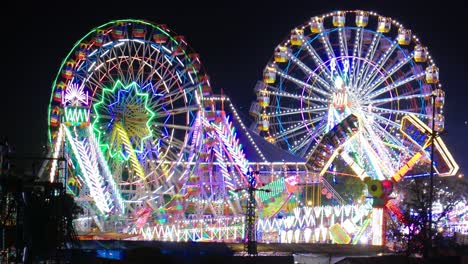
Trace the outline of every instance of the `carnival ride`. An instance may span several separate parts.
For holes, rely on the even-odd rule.
[[[269,142],[305,159],[309,169],[322,177],[334,162],[350,168],[355,174],[369,185],[369,193],[374,197],[373,226],[383,222],[381,208],[387,203],[392,183],[400,181],[417,162],[430,163],[429,150],[431,146],[432,129],[440,133],[444,128],[443,106],[445,102],[444,93],[439,82],[439,72],[428,50],[412,32],[395,20],[369,11],[338,11],[311,18],[309,22],[292,30],[290,36],[277,47],[271,60],[265,68],[263,79],[256,85],[257,101],[252,104],[250,113],[256,117],[258,130]],[[435,167],[439,176],[454,175],[459,168],[438,136],[434,146],[436,150]],[[341,233],[340,237],[349,242],[351,238],[337,226],[333,226],[337,232],[330,228],[331,235]],[[382,232],[373,227],[373,243],[381,244]],[[387,207],[401,219],[401,213],[392,201]]]
[[[429,161],[431,122],[436,131],[443,130],[444,93],[439,83],[438,70],[427,49],[411,31],[393,19],[364,11],[337,11],[312,18],[309,22],[294,29],[289,37],[278,46],[255,89],[258,100],[251,105],[250,112],[256,119],[253,129],[245,125],[228,96],[214,94],[199,57],[188,45],[185,39],[165,26],[139,20],[116,20],[95,28],[78,41],[64,60],[54,82],[49,110],[49,136],[52,161],[45,164],[40,172],[47,172],[49,180],[65,182],[68,191],[85,209],[85,215],[76,220],[76,227],[84,231],[96,226],[101,231],[113,231],[136,235],[138,239],[180,241],[242,241],[245,233],[244,214],[249,195],[241,190],[254,180],[258,186],[271,191],[255,193],[259,215],[257,227],[259,241],[267,242],[382,243],[383,206],[387,207],[401,219],[397,205],[388,201],[392,183],[400,181],[416,163]],[[374,203],[347,204],[323,177],[337,162],[348,168],[369,185],[369,194],[374,197]],[[436,138],[437,173],[442,176],[454,175],[459,169],[441,139]],[[321,195],[336,200],[335,206],[320,206]],[[66,157],[62,165],[56,158],[60,156]]]

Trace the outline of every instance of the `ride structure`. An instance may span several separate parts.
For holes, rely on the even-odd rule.
[[[437,131],[443,131],[444,93],[439,82],[438,71],[427,49],[411,31],[393,19],[364,11],[338,11],[312,18],[308,23],[294,29],[289,37],[279,45],[256,86],[257,101],[249,108],[256,121],[252,127],[246,126],[230,99],[222,94],[214,94],[198,54],[191,49],[184,38],[165,26],[134,19],[112,21],[92,30],[76,43],[64,60],[53,84],[49,113],[50,162],[44,164],[40,172],[52,182],[65,182],[67,190],[85,210],[85,214],[74,222],[81,234],[97,230],[101,238],[111,231],[124,234],[134,239],[173,241],[206,241],[245,242],[246,233],[253,233],[252,228],[246,230],[245,214],[250,211],[248,226],[256,225],[256,233],[249,236],[263,242],[352,243],[383,244],[384,207],[398,216],[398,204],[387,203],[391,185],[406,176],[416,164],[428,163],[430,124],[434,102]],[[348,203],[323,176],[344,168],[348,174],[366,181],[374,202]],[[455,175],[458,167],[440,137],[434,144],[437,149],[437,173],[442,176]],[[250,188],[264,189],[270,192],[246,192]],[[322,196],[329,200],[328,205],[322,205]]]
[[[425,163],[430,165],[430,152],[432,148],[429,138],[433,131],[428,127],[434,122],[435,132],[441,132],[444,128],[443,108],[445,101],[445,94],[439,81],[439,70],[426,47],[412,31],[393,19],[369,11],[353,10],[349,11],[337,11],[314,17],[306,23],[293,29],[289,37],[279,44],[264,71],[263,78],[256,86],[257,101],[251,105],[250,113],[256,118],[258,131],[267,140],[278,147],[304,158],[309,169],[321,177],[332,167],[347,168],[357,177],[371,181],[369,193],[373,198],[373,244],[382,244],[383,231],[380,227],[384,221],[382,209],[389,200],[381,197],[384,192],[391,192],[393,183],[399,182],[417,164]],[[434,165],[439,176],[454,176],[459,168],[439,136],[435,147],[438,157]],[[352,240],[344,235],[349,233],[338,228],[329,230],[333,236],[339,235],[347,241]],[[402,216],[393,202],[389,207],[396,215]]]

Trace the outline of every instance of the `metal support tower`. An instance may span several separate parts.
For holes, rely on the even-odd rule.
[[[254,256],[258,255],[257,247],[256,232],[256,205],[255,195],[254,195],[256,191],[271,192],[271,190],[267,189],[260,189],[255,187],[256,183],[254,174],[259,174],[258,170],[253,172],[251,170],[248,175],[248,183],[249,185],[247,189],[248,193],[248,198],[246,211],[245,224],[244,250],[246,251],[249,256]],[[244,189],[239,189],[235,191],[243,190]]]
[[[437,94],[434,91],[431,96],[432,100],[432,116],[431,139],[431,153],[430,158],[431,162],[430,169],[430,180],[429,203],[429,213],[427,227],[428,230],[426,232],[427,237],[426,244],[424,248],[424,257],[429,257],[429,253],[431,249],[432,245],[432,231],[433,209],[433,199],[434,185],[433,181],[434,175],[434,155],[435,143],[434,141],[437,134],[435,130],[435,118],[436,104],[435,106]]]

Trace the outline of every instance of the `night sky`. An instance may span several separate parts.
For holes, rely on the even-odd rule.
[[[468,8],[462,1],[456,0],[437,1],[437,6],[425,1],[336,1],[324,0],[296,1],[292,0],[280,1],[218,1],[214,4],[197,1],[135,1],[64,1],[56,2],[36,1],[32,4],[16,1],[14,10],[4,8],[2,27],[5,31],[1,41],[9,47],[2,50],[7,62],[2,65],[4,81],[0,106],[2,119],[0,136],[7,136],[17,156],[39,155],[47,139],[47,111],[52,83],[59,69],[60,63],[77,41],[92,29],[111,20],[127,18],[142,19],[168,25],[171,30],[185,36],[189,44],[200,55],[215,92],[224,89],[247,119],[251,100],[255,100],[254,85],[262,76],[263,69],[273,54],[274,48],[287,37],[291,29],[308,21],[310,17],[335,10],[358,9],[370,10],[394,18],[413,31],[428,48],[440,70],[440,78],[447,97],[445,110],[446,133],[442,135],[459,164],[468,172],[468,94],[467,43]]]

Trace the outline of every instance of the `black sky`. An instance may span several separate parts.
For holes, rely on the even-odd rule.
[[[281,1],[217,1],[213,4],[203,1],[142,1],[131,0],[127,1],[62,1],[58,2],[36,1],[32,3],[16,2],[14,9],[4,9],[3,27],[6,32],[1,39],[9,46],[3,50],[7,63],[3,64],[3,78],[6,82],[2,88],[0,135],[8,137],[18,156],[41,153],[41,145],[46,143],[47,111],[52,83],[63,59],[77,41],[92,29],[111,20],[127,18],[143,19],[168,25],[173,31],[186,36],[188,43],[200,56],[215,90],[222,88],[232,99],[238,107],[246,113],[254,96],[253,88],[275,48],[288,34],[291,29],[306,22],[312,16],[339,9],[361,9],[370,10],[394,18],[413,31],[429,49],[440,70],[440,76],[447,98],[446,110],[446,132],[443,136],[459,163],[468,169],[468,85],[467,54],[468,8],[462,1],[456,0],[437,1],[435,5],[425,1],[381,1],[352,1],[320,0],[300,1],[289,0]]]

